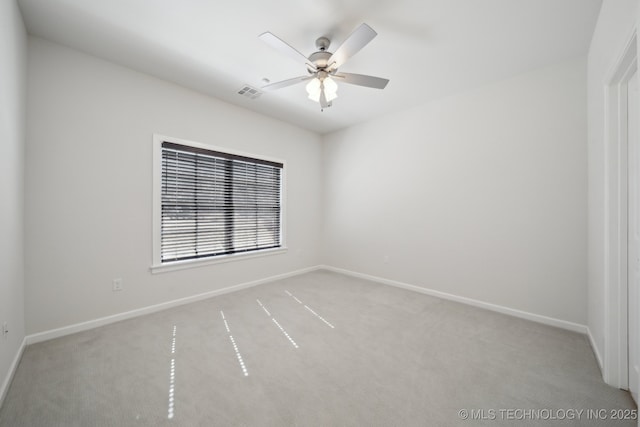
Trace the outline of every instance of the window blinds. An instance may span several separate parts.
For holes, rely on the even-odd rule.
[[[214,151],[163,141],[162,148],[161,224],[161,263],[268,249],[281,246],[281,180],[283,164]]]

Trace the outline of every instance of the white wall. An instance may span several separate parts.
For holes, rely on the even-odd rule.
[[[580,58],[373,121],[323,137],[38,38],[30,38],[26,194],[26,332],[35,333],[291,271],[321,263],[580,324],[587,323],[586,276],[586,64]],[[148,272],[151,260],[151,134],[160,133],[288,160],[288,254],[154,275]],[[112,293],[111,279],[123,277],[125,291]]]
[[[588,209],[589,215],[588,226],[589,236],[588,269],[589,286],[588,325],[599,355],[604,356],[605,332],[605,208],[605,150],[604,134],[605,108],[604,90],[606,77],[611,71],[630,37],[637,20],[638,0],[604,0],[593,36],[588,56],[588,174],[589,196]]]
[[[23,190],[24,186],[24,144],[25,113],[27,37],[18,7],[15,0],[0,1],[0,197],[2,201],[0,211],[0,325],[6,321],[10,332],[5,340],[0,333],[0,403],[1,403],[12,364],[18,353],[25,334],[24,321],[24,257],[24,228],[23,224],[24,204]]]
[[[26,195],[26,324],[30,334],[289,272],[318,264],[321,178],[321,140],[318,135],[260,115],[38,38],[29,38],[29,70]],[[287,212],[288,252],[283,254],[153,275],[148,271],[152,261],[152,138],[153,132],[282,159],[287,162]],[[111,289],[112,278],[123,277],[124,291],[115,293]]]
[[[576,59],[536,71],[329,135],[325,139],[324,264],[584,325],[587,321],[586,210],[587,197],[586,176],[586,63],[584,59]]]

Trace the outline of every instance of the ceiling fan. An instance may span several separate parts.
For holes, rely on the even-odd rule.
[[[320,103],[322,109],[330,107],[333,99],[337,97],[337,81],[371,88],[384,89],[390,80],[367,75],[338,72],[338,68],[370,42],[377,34],[371,27],[363,23],[342,43],[334,53],[327,51],[331,42],[327,37],[321,37],[316,40],[317,51],[311,54],[308,58],[291,46],[270,32],[263,33],[259,37],[273,48],[306,66],[309,74],[266,85],[261,89],[268,90],[273,90],[282,88],[307,81],[306,89],[309,95],[309,99]]]

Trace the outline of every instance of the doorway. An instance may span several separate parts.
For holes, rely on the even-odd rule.
[[[637,56],[637,39],[635,31],[611,70],[605,87],[606,111],[605,132],[606,142],[605,161],[606,175],[605,196],[606,202],[605,236],[605,342],[603,362],[603,375],[606,382],[614,387],[630,390],[636,400],[638,395],[638,378],[640,367],[639,323],[640,253],[640,158],[639,125],[640,107],[638,97]]]
[[[628,212],[627,227],[628,237],[627,266],[628,270],[627,279],[627,287],[628,363],[628,388],[637,404],[638,400],[638,390],[640,374],[640,355],[639,350],[640,320],[638,312],[640,296],[640,163],[639,119],[640,117],[637,67],[631,67],[629,75],[625,78],[627,111],[626,124],[626,135],[628,150]]]

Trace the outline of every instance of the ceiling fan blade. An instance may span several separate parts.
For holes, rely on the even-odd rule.
[[[370,42],[374,38],[376,37],[377,33],[370,27],[367,24],[363,23],[353,32],[349,36],[332,55],[328,61],[330,68],[334,70],[338,68]]]
[[[362,86],[379,89],[384,89],[390,80],[382,78],[366,75],[357,74],[351,73],[338,73],[331,76],[334,77],[345,83]]]
[[[298,62],[303,62],[308,66],[315,70],[316,68],[314,64],[306,57],[301,53],[297,50],[273,34],[269,32],[265,32],[259,36],[259,38],[275,49],[288,56]]]
[[[272,83],[262,87],[263,90],[274,90],[286,87],[312,79],[314,78],[314,75],[310,75],[306,76],[301,76],[293,78],[278,82]]]

